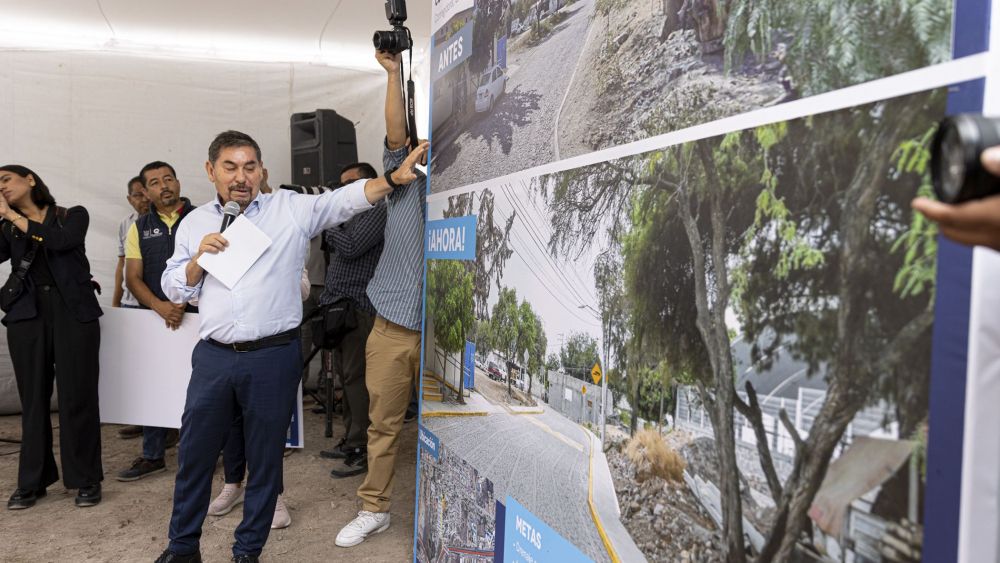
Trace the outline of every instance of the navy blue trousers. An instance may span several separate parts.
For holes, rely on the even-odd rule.
[[[148,460],[159,460],[165,458],[166,442],[168,428],[144,426],[143,431],[142,457]]]
[[[248,481],[245,489],[244,516],[235,533],[234,555],[260,555],[269,534],[276,500],[281,488],[283,452],[289,421],[292,415],[301,373],[301,346],[298,339],[287,344],[243,353],[222,348],[203,341],[198,343],[192,355],[192,371],[182,421],[178,465],[169,535],[169,550],[181,556],[198,552],[202,526],[210,502],[212,478],[219,453],[226,441],[238,412],[242,414]]]
[[[246,461],[242,414],[238,414],[234,421],[222,451],[225,483],[230,484],[241,484],[246,474]],[[284,493],[282,484],[278,494]]]
[[[241,413],[236,416],[222,451],[225,481],[226,484],[242,484],[246,472],[246,467],[245,446],[243,432],[243,422]]]

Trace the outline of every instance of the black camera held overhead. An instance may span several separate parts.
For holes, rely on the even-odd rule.
[[[403,25],[407,18],[407,13],[405,0],[385,0],[385,7],[386,17],[393,28],[391,31],[375,31],[373,38],[373,45],[377,50],[388,52],[395,55],[409,50],[410,75],[406,82],[407,130],[411,148],[416,148],[419,143],[416,131],[415,108],[415,87],[412,78],[412,52],[413,42],[410,30]]]
[[[385,5],[386,18],[393,27],[392,31],[376,31],[373,38],[373,44],[377,50],[387,51],[393,54],[397,54],[412,48],[412,39],[409,29],[403,25],[407,18],[405,0],[386,0]]]
[[[934,191],[940,201],[953,204],[1000,194],[1000,179],[984,169],[980,160],[982,152],[986,149],[1000,144],[1000,119],[974,114],[959,114],[942,119],[934,138],[931,150],[931,169]]]

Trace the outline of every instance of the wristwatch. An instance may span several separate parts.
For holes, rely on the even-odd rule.
[[[403,186],[396,183],[391,177],[392,173],[398,170],[398,166],[389,170],[384,173],[384,177],[389,185],[393,190],[398,189]]]

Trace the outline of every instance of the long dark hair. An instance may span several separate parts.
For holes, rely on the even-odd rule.
[[[35,185],[30,191],[30,195],[32,202],[40,208],[51,205],[52,206],[56,205],[56,201],[44,181],[34,172],[30,169],[24,166],[13,164],[0,166],[0,171],[5,171],[12,172],[24,178],[30,175],[35,179]]]

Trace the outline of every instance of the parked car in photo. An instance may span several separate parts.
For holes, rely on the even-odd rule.
[[[497,64],[481,76],[476,96],[475,107],[477,113],[488,112],[492,112],[495,101],[505,93],[507,78],[506,71]]]
[[[488,365],[487,372],[488,377],[496,381],[504,381],[503,374],[498,364],[497,364],[491,360]]]

